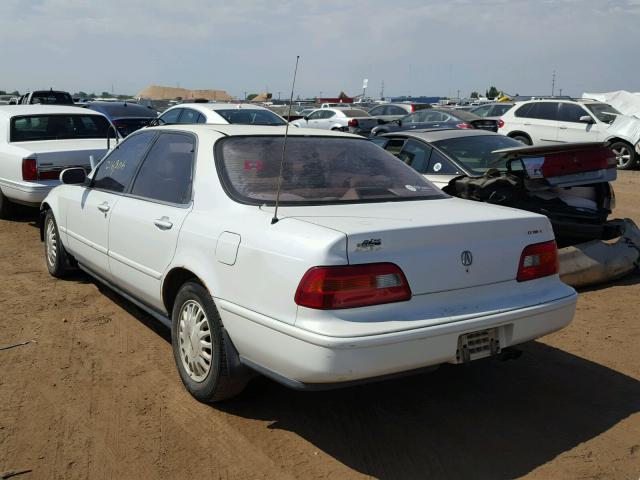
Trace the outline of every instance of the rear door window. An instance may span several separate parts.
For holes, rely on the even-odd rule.
[[[157,201],[178,204],[188,204],[191,199],[192,176],[195,152],[195,142],[193,137],[185,134],[171,133],[163,133],[158,138],[146,157],[132,187],[131,194]]]
[[[461,174],[462,172],[448,159],[442,154],[435,149],[432,149],[431,155],[429,160],[429,164],[427,169],[424,173],[432,175],[434,174],[449,175]]]
[[[528,113],[528,117],[537,119],[554,121],[558,121],[558,110],[559,104],[556,102],[537,102],[531,104],[531,108]]]
[[[130,183],[140,163],[156,136],[156,132],[149,131],[136,134],[130,135],[98,165],[97,170],[93,178],[92,187],[99,189],[120,193],[125,191]]]
[[[432,147],[417,141],[410,139],[409,138],[404,145],[400,153],[396,156],[405,163],[413,168],[420,173],[425,173],[427,169],[431,153]]]

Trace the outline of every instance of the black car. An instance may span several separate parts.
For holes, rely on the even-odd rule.
[[[119,133],[124,137],[135,131],[148,125],[153,119],[157,118],[158,112],[150,107],[128,102],[92,102],[84,107],[100,112],[105,115],[113,124],[117,128]]]
[[[526,210],[545,215],[549,218],[559,246],[571,245],[595,239],[606,240],[620,236],[619,223],[606,221],[614,206],[614,195],[610,182],[616,178],[616,155],[602,143],[570,143],[539,146],[524,146],[519,142],[506,136],[482,130],[436,129],[391,133],[376,137],[371,140],[419,172],[450,195],[469,200],[482,201]]]
[[[493,120],[488,120],[466,111],[449,109],[423,109],[407,115],[400,119],[373,128],[371,132],[372,137],[382,134],[399,131],[422,129],[445,128],[472,129],[479,129],[497,132],[498,128],[497,121]]]

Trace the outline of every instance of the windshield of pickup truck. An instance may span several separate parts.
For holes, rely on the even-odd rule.
[[[507,148],[523,147],[522,143],[502,135],[489,135],[458,137],[436,141],[432,144],[444,152],[472,175],[483,175],[487,170],[491,169],[506,170],[506,161],[503,155],[494,153],[494,151]]]
[[[407,165],[367,140],[345,138],[288,136],[283,169],[280,200],[282,205],[319,205],[331,203],[356,203],[417,200],[447,198],[444,193]],[[283,136],[243,136],[223,138],[216,145],[216,160],[222,183],[230,197],[239,202],[257,205],[271,205],[275,203],[283,145]]]
[[[12,117],[10,124],[10,142],[37,141],[67,139],[106,138],[109,126],[108,120],[100,115],[66,114],[54,114],[50,115],[36,115]]]

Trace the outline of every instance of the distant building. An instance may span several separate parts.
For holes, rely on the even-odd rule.
[[[153,85],[147,87],[137,94],[137,98],[159,100],[171,100],[179,98],[185,101],[199,99],[203,99],[219,101],[229,101],[234,99],[225,90],[193,90],[182,88],[159,86]]]

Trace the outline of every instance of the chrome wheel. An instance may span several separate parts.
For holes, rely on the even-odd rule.
[[[47,222],[45,232],[45,247],[46,259],[48,264],[51,269],[55,269],[58,251],[57,238],[55,226],[53,219],[50,218]]]
[[[626,145],[619,144],[611,149],[615,152],[618,167],[626,167],[632,159],[632,155],[630,149]]]
[[[178,335],[180,356],[184,369],[192,380],[196,382],[201,382],[205,380],[211,368],[212,356],[212,339],[208,319],[202,306],[194,300],[189,300],[182,305],[179,315]]]

